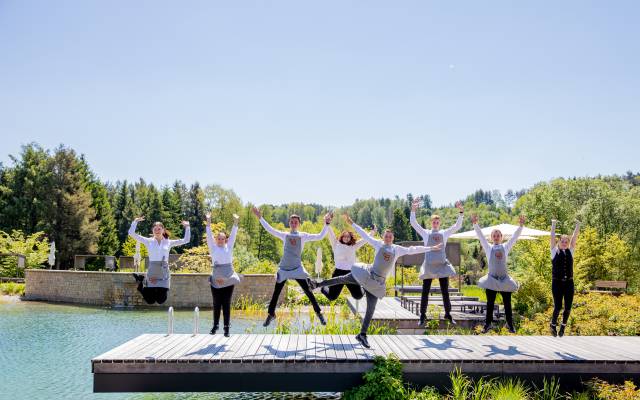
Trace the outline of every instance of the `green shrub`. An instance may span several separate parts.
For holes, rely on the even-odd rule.
[[[49,243],[45,236],[44,232],[39,232],[29,235],[25,235],[21,230],[14,230],[9,234],[0,230],[0,253],[11,254],[21,254],[26,256],[24,268],[45,268],[44,263],[48,260],[49,247]],[[17,257],[0,257],[0,276],[11,277],[24,277],[24,269],[18,269],[18,264]]]
[[[377,355],[374,359],[374,367],[369,371],[364,374],[364,384],[345,392],[343,398],[346,400],[402,400],[407,399],[409,394],[402,381],[402,365],[397,357],[393,354],[386,358]]]
[[[25,284],[23,283],[5,282],[7,283],[0,283],[0,294],[7,295],[14,295],[23,296],[25,291]]]

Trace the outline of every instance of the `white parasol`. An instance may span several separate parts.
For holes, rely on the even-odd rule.
[[[483,228],[482,229],[482,233],[486,238],[490,238],[491,232],[496,229],[501,231],[504,238],[507,239],[511,237],[520,226],[509,224],[500,224]],[[535,240],[539,237],[550,236],[550,232],[524,227],[518,240]],[[449,237],[452,239],[473,240],[478,238],[474,229],[466,232],[457,233]]]

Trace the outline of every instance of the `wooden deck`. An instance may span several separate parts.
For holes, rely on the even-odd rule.
[[[448,381],[448,373],[457,366],[470,376],[518,376],[536,381],[545,376],[556,375],[565,385],[597,376],[612,381],[627,379],[640,380],[640,337],[569,337],[559,338],[536,336],[436,336],[414,335],[369,335],[371,350],[359,345],[352,335],[293,335],[239,334],[226,338],[221,335],[161,334],[144,334],[92,359],[95,392],[293,391],[342,391],[361,382],[362,373],[371,368],[374,356],[396,354],[402,363],[405,379],[417,385],[444,386]]]
[[[384,297],[378,301],[377,306],[372,321],[377,324],[383,324],[397,328],[399,333],[424,333],[424,328],[419,328],[418,325],[419,318],[418,314],[407,308],[403,307],[401,299],[396,297]],[[485,318],[484,313],[478,313],[462,312],[453,310],[451,314],[458,324],[457,327],[473,329],[477,325],[484,324]],[[363,318],[366,310],[366,299],[357,301],[350,297],[347,297],[347,304],[351,310],[361,318]],[[442,304],[432,299],[431,304],[439,305],[441,310],[439,327],[442,329],[446,328],[447,323],[444,319],[444,312]],[[432,318],[430,312],[428,318]],[[493,319],[498,320],[497,316]]]

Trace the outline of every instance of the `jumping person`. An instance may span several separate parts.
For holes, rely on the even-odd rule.
[[[383,242],[375,239],[369,235],[359,226],[353,222],[346,213],[344,217],[347,223],[351,225],[360,236],[376,250],[373,265],[369,266],[354,265],[349,274],[329,279],[318,283],[311,281],[312,288],[347,284],[362,285],[367,299],[367,305],[360,332],[355,338],[365,347],[370,348],[367,338],[367,331],[374,313],[378,299],[383,298],[386,293],[386,279],[399,257],[409,254],[417,254],[429,251],[438,251],[443,244],[431,247],[417,246],[405,247],[393,244],[394,236],[393,232],[388,229],[383,232]]]
[[[503,244],[503,236],[501,230],[495,229],[491,232],[491,238],[493,245],[489,244],[483,234],[478,224],[478,215],[473,215],[471,220],[476,233],[483,249],[488,259],[488,274],[479,279],[478,286],[486,290],[487,299],[486,321],[483,330],[483,334],[490,330],[493,319],[493,312],[496,296],[498,292],[502,295],[506,321],[509,332],[515,333],[512,314],[511,299],[511,293],[518,290],[518,284],[513,278],[509,276],[507,269],[507,258],[510,251],[520,235],[524,226],[525,218],[522,214],[519,218],[519,227],[514,233],[507,243]]]
[[[275,229],[263,218],[260,211],[254,206],[253,212],[259,219],[261,224],[270,234],[283,241],[284,245],[283,257],[279,263],[274,290],[268,309],[268,315],[262,326],[267,327],[276,317],[275,312],[279,296],[285,284],[286,280],[293,279],[297,281],[305,294],[309,299],[316,314],[321,324],[326,325],[325,319],[321,312],[321,309],[313,293],[309,287],[309,275],[303,267],[301,257],[305,242],[317,241],[323,239],[330,227],[331,215],[328,214],[324,216],[325,224],[321,232],[317,234],[311,234],[298,231],[301,221],[299,216],[295,214],[291,215],[289,219],[290,232],[282,232]]]
[[[240,282],[240,278],[233,268],[233,250],[238,228],[239,215],[233,214],[234,222],[230,235],[228,237],[225,232],[218,232],[214,238],[211,228],[211,213],[206,213],[206,236],[213,267],[212,274],[209,278],[213,304],[213,326],[209,334],[214,334],[218,331],[221,310],[222,310],[224,326],[223,329],[225,337],[229,337],[231,305],[231,299],[233,294],[234,286]]]
[[[342,232],[338,239],[331,228],[328,231],[328,235],[333,251],[335,267],[331,278],[347,275],[356,263],[356,253],[359,248],[366,244],[366,240],[362,239],[356,241],[355,236],[352,232],[346,230]],[[337,299],[345,285],[335,285],[328,288],[324,287],[320,290],[328,299],[332,301]],[[354,284],[347,284],[346,286],[354,299],[358,300],[364,297],[364,293],[360,285]],[[375,229],[369,234],[373,236]]]
[[[573,255],[580,229],[580,222],[576,221],[575,229],[571,237],[563,234],[557,244],[555,234],[557,221],[553,218],[551,228],[551,237],[550,242],[551,248],[552,270],[552,292],[554,304],[554,308],[550,325],[550,331],[553,336],[564,336],[566,326],[571,311],[574,294],[573,267]],[[559,332],[557,330],[557,320],[560,312],[563,306],[564,299],[564,307],[562,321]]]
[[[464,213],[464,209],[460,201],[456,202],[455,206],[459,211],[459,215],[454,225],[447,229],[441,232],[440,227],[441,222],[440,218],[437,214],[431,215],[431,230],[423,228],[418,222],[416,218],[416,211],[419,206],[419,199],[413,200],[410,216],[410,221],[411,225],[422,238],[425,246],[433,246],[442,243],[443,247],[440,250],[426,253],[424,261],[421,267],[419,279],[423,280],[421,299],[419,326],[423,326],[426,321],[426,313],[432,280],[438,278],[442,295],[445,312],[445,318],[455,325],[455,322],[451,314],[451,303],[449,293],[449,278],[457,273],[446,257],[446,245],[448,238],[462,227]]]
[[[129,236],[146,246],[149,256],[149,263],[146,274],[132,274],[138,283],[137,289],[142,295],[145,301],[149,304],[157,303],[162,304],[166,301],[169,288],[170,288],[170,274],[168,262],[169,258],[169,253],[171,248],[189,243],[190,239],[190,227],[188,221],[181,221],[185,230],[183,239],[173,240],[169,240],[169,233],[161,222],[154,222],[152,229],[153,237],[144,237],[136,233],[137,223],[144,220],[144,217],[136,217],[132,223],[128,232]]]

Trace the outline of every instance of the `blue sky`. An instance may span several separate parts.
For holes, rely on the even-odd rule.
[[[86,155],[96,173],[105,180],[142,178],[161,185],[180,179],[186,182],[217,183],[235,190],[245,201],[279,203],[299,200],[340,206],[361,198],[429,192],[437,205],[452,202],[476,189],[517,189],[559,176],[580,176],[640,170],[640,23],[639,1],[536,1],[532,2],[450,1],[335,1],[313,2],[287,1],[180,2],[148,1],[0,1],[0,161],[6,164],[22,145],[35,140],[49,149],[63,143]]]

